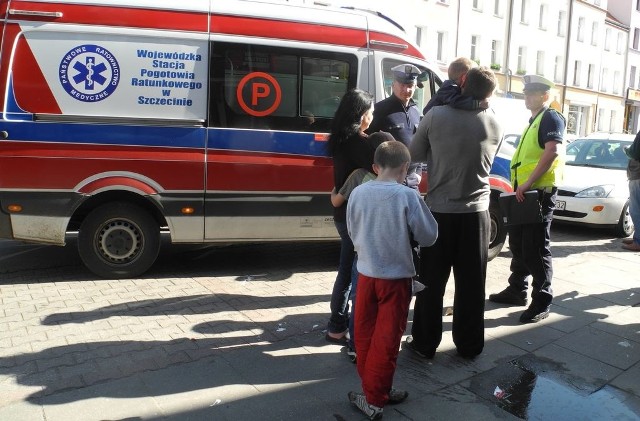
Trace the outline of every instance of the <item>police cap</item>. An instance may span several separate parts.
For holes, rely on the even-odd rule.
[[[413,65],[409,64],[402,64],[391,68],[395,80],[399,82],[405,84],[409,84],[417,82],[417,78],[421,73],[420,69]]]
[[[523,75],[524,87],[524,91],[537,91],[546,92],[555,86],[554,83],[543,77],[538,75]]]

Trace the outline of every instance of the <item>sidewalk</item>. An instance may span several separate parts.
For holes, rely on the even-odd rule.
[[[0,420],[66,421],[71,420],[363,420],[363,416],[346,400],[348,390],[361,390],[357,373],[342,347],[325,342],[324,333],[338,252],[334,244],[232,246],[234,247],[168,253],[147,277],[133,280],[95,280],[80,266],[21,272],[0,281]],[[384,420],[481,420],[525,418],[535,420],[640,420],[640,254],[620,250],[620,241],[574,229],[553,230],[555,300],[550,317],[538,324],[522,325],[517,320],[524,307],[502,307],[486,301],[486,350],[473,362],[457,358],[450,334],[452,316],[446,316],[444,340],[433,360],[421,360],[405,350],[400,352],[395,385],[411,393],[405,404],[385,407]],[[486,295],[504,288],[509,271],[508,250],[489,264]],[[448,306],[453,302],[453,281],[444,299]]]

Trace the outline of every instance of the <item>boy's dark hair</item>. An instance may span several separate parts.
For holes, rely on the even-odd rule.
[[[376,148],[381,144],[386,141],[392,141],[397,140],[390,133],[382,131],[378,131],[373,133],[369,135],[367,140],[371,146],[375,149]]]
[[[485,66],[482,66],[473,68],[468,71],[465,84],[462,90],[462,94],[471,97],[476,100],[483,100],[491,96],[497,85],[497,81],[493,71],[489,68]]]
[[[392,169],[399,168],[403,165],[411,161],[410,153],[407,147],[401,142],[393,140],[391,141],[385,141],[376,148],[374,158],[374,163],[380,167]]]

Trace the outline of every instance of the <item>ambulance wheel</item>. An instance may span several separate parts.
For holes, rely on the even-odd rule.
[[[490,217],[490,240],[488,258],[490,260],[494,259],[501,251],[506,240],[507,230],[503,222],[502,213],[501,215],[499,204],[496,200],[491,200],[489,209]]]
[[[90,271],[104,278],[127,278],[139,276],[150,268],[158,256],[160,245],[160,237],[159,226],[150,214],[138,206],[132,204],[119,202],[103,205],[90,212],[81,225],[78,236],[78,245],[80,258]]]

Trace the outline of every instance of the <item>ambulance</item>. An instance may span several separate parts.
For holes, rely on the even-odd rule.
[[[332,185],[332,164],[325,147],[334,112],[344,92],[355,87],[371,92],[378,101],[390,95],[393,66],[409,62],[424,71],[423,89],[418,89],[415,98],[421,110],[443,79],[396,23],[378,12],[237,0],[184,0],[168,2],[153,0],[0,0],[0,106],[0,238],[63,246],[70,233],[77,232],[78,253],[86,266],[98,276],[111,278],[136,277],[150,269],[158,255],[163,231],[175,243],[216,243],[336,240],[329,195]]]

